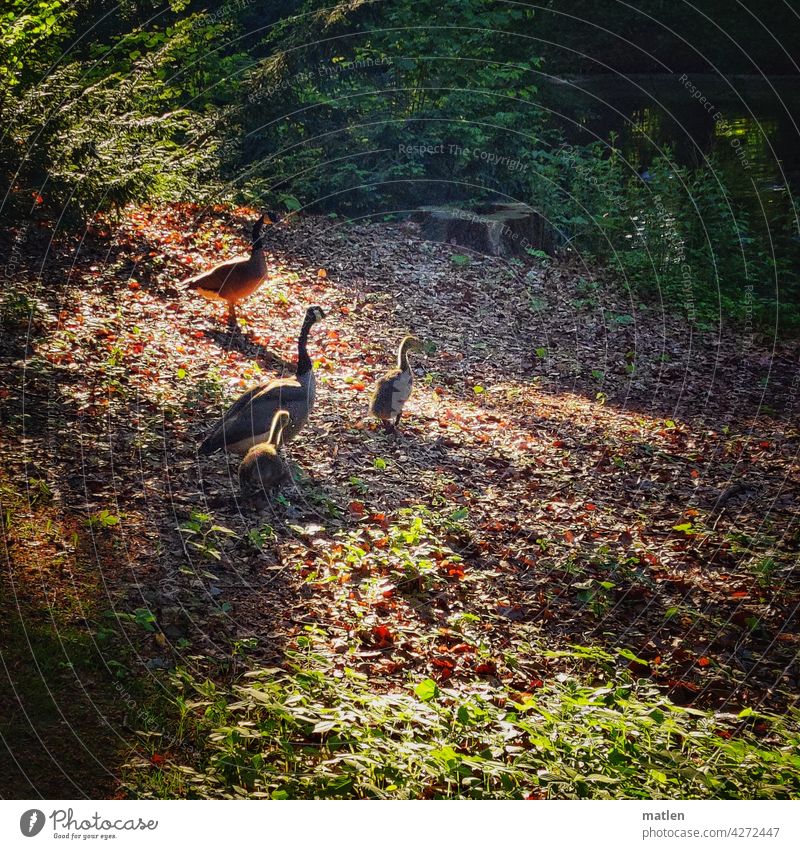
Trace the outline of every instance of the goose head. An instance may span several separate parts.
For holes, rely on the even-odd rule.
[[[321,307],[315,305],[308,308],[305,315],[305,319],[304,323],[310,327],[317,322],[325,318],[325,314]]]

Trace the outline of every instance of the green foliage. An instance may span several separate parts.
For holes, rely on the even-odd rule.
[[[8,52],[0,71],[0,117],[6,130],[0,143],[3,182],[12,186],[11,209],[23,211],[39,203],[68,215],[91,216],[96,210],[154,199],[204,195],[217,167],[215,157],[221,145],[226,106],[236,90],[235,75],[245,58],[239,54],[216,54],[211,45],[224,43],[230,21],[215,23],[203,14],[178,15],[176,9],[146,25],[112,15],[98,31],[107,35],[104,41],[80,41],[70,49],[80,27],[76,12],[60,2],[40,3],[35,15],[10,13],[15,19],[11,27],[3,30],[2,42]]]
[[[23,293],[12,289],[8,289],[0,302],[0,326],[7,330],[17,331],[38,317],[40,312],[38,306]]]
[[[58,58],[57,46],[60,41],[70,35],[77,11],[75,5],[59,0],[41,0],[34,6],[27,0],[7,0],[0,16],[0,57],[0,105],[13,89],[32,75],[26,60],[33,56],[38,57],[38,65],[42,67]]]
[[[570,237],[568,243],[586,257],[607,264],[628,289],[650,300],[660,298],[668,310],[678,312],[694,324],[715,324],[722,315],[736,317],[750,334],[774,327],[776,305],[773,296],[776,277],[785,292],[800,290],[800,249],[794,236],[794,222],[786,216],[772,221],[769,229],[754,226],[744,202],[722,181],[725,172],[711,156],[708,168],[691,170],[676,163],[668,153],[653,160],[647,182],[640,178],[613,145],[607,155],[599,144],[579,150],[568,146],[562,150],[568,176],[560,211],[553,210],[553,218]],[[800,329],[800,312],[792,302],[781,304],[780,322],[785,331]],[[615,324],[633,323],[634,317],[614,316]]]
[[[236,536],[235,531],[216,523],[212,515],[193,510],[189,519],[177,528],[186,546],[198,552],[203,558],[213,561],[218,561],[222,560],[223,540]]]
[[[169,794],[193,798],[524,798],[787,798],[800,791],[800,740],[795,726],[772,717],[722,716],[672,705],[652,687],[618,673],[600,685],[565,676],[532,694],[519,694],[481,684],[441,687],[431,679],[410,683],[406,691],[386,694],[377,691],[372,680],[348,667],[337,670],[313,650],[311,638],[303,652],[288,652],[289,669],[254,669],[228,689],[180,672],[174,682],[181,705],[183,737],[197,756],[189,763],[166,763],[156,776],[150,768],[126,777],[137,797],[160,796],[165,782]],[[770,728],[766,740],[749,730],[755,718]],[[613,656],[584,654],[584,661],[609,665]],[[622,660],[637,660],[628,652]]]
[[[32,10],[23,0],[10,0],[0,33],[0,117],[6,130],[0,141],[0,176],[11,189],[2,211],[20,216],[36,208],[88,217],[96,211],[162,198],[230,198],[289,210],[376,217],[436,202],[469,206],[509,198],[528,201],[544,216],[561,246],[610,269],[621,285],[645,300],[660,298],[667,311],[679,313],[700,328],[732,315],[750,336],[778,324],[786,331],[800,330],[800,312],[791,295],[800,290],[800,246],[788,197],[764,212],[743,194],[713,158],[701,169],[679,165],[668,150],[648,161],[648,179],[638,176],[638,152],[619,150],[616,139],[583,146],[566,145],[553,115],[543,107],[537,85],[546,52],[552,72],[584,61],[554,52],[541,37],[566,25],[556,6],[398,0],[391,2],[300,0],[285,10],[212,1],[206,13],[178,0],[152,19],[127,4],[110,14],[94,0],[78,11],[62,0],[44,0]],[[581,36],[619,60],[603,30]],[[83,20],[99,20],[90,39],[77,39]],[[541,249],[527,247],[529,260],[548,262]],[[453,253],[453,265],[468,264],[467,254]],[[660,15],[669,12],[663,3],[652,0]],[[776,307],[776,283],[784,294]]]
[[[492,169],[487,181],[484,155],[519,162],[518,175],[541,121],[535,98],[534,70],[540,65],[531,42],[516,35],[533,20],[533,11],[526,7],[404,0],[385,5],[364,2],[342,3],[332,8],[319,0],[304,0],[294,17],[283,19],[267,34],[263,47],[266,56],[249,77],[248,105],[242,112],[248,139],[240,164],[248,169],[246,178],[255,191],[267,186],[287,187],[303,204],[319,211],[376,212],[382,207],[401,208],[433,193],[457,198],[490,197],[490,189],[508,188],[509,165]],[[514,176],[519,192],[525,184]]]
[[[106,529],[115,527],[120,523],[122,517],[113,513],[106,509],[103,509],[88,519],[86,523],[89,528],[96,529]]]
[[[120,621],[133,623],[149,633],[155,632],[156,628],[156,617],[148,608],[138,608],[131,613],[119,612],[112,614]]]

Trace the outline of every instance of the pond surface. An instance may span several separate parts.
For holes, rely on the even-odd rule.
[[[670,149],[679,163],[694,168],[708,167],[707,156],[713,154],[724,184],[736,198],[746,203],[763,203],[769,218],[786,212],[790,203],[789,191],[800,192],[800,77],[761,78],[745,76],[676,75],[602,76],[547,81],[539,88],[544,104],[551,109],[571,144],[582,144],[616,137],[616,144],[632,164],[646,176],[647,168],[660,151]]]

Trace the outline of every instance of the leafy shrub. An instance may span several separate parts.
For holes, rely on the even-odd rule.
[[[796,726],[746,711],[738,717],[714,715],[672,704],[650,686],[620,676],[599,687],[570,677],[537,690],[535,695],[514,693],[484,684],[442,688],[429,679],[410,683],[406,692],[381,694],[367,677],[347,667],[337,678],[330,663],[312,650],[313,637],[300,637],[307,650],[289,654],[290,669],[254,669],[228,690],[179,672],[176,681],[184,738],[197,755],[191,763],[166,763],[161,774],[154,777],[150,764],[127,777],[132,792],[139,796],[159,795],[166,785],[170,794],[195,798],[526,798],[787,798],[800,792],[800,740]],[[749,729],[755,719],[770,731],[759,738]]]

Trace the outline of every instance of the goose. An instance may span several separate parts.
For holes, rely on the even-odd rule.
[[[239,484],[243,496],[251,498],[271,491],[279,485],[286,475],[286,467],[280,453],[283,432],[290,421],[290,414],[285,410],[278,410],[273,415],[267,440],[250,448],[244,458],[239,469]]]
[[[183,285],[210,300],[224,300],[228,306],[228,323],[236,327],[236,304],[256,291],[266,278],[267,268],[264,252],[264,238],[261,232],[267,216],[263,213],[253,226],[251,252],[249,257],[239,257],[219,264],[210,270],[184,280]]]
[[[400,343],[397,356],[397,367],[386,373],[378,382],[372,396],[370,406],[370,413],[380,419],[386,432],[393,432],[398,427],[403,408],[411,393],[413,385],[413,377],[408,356],[410,351],[422,351],[422,343],[415,336],[406,336]]]
[[[312,326],[326,316],[318,305],[307,308],[298,339],[298,359],[295,376],[291,378],[274,379],[265,385],[256,387],[244,393],[227,409],[219,421],[214,424],[205,437],[198,449],[201,454],[210,454],[222,449],[229,453],[244,454],[254,445],[269,440],[268,429],[276,410],[286,410],[290,415],[290,420],[282,432],[284,442],[289,442],[305,424],[314,405],[316,392],[316,381],[311,360],[307,351],[307,339]]]

